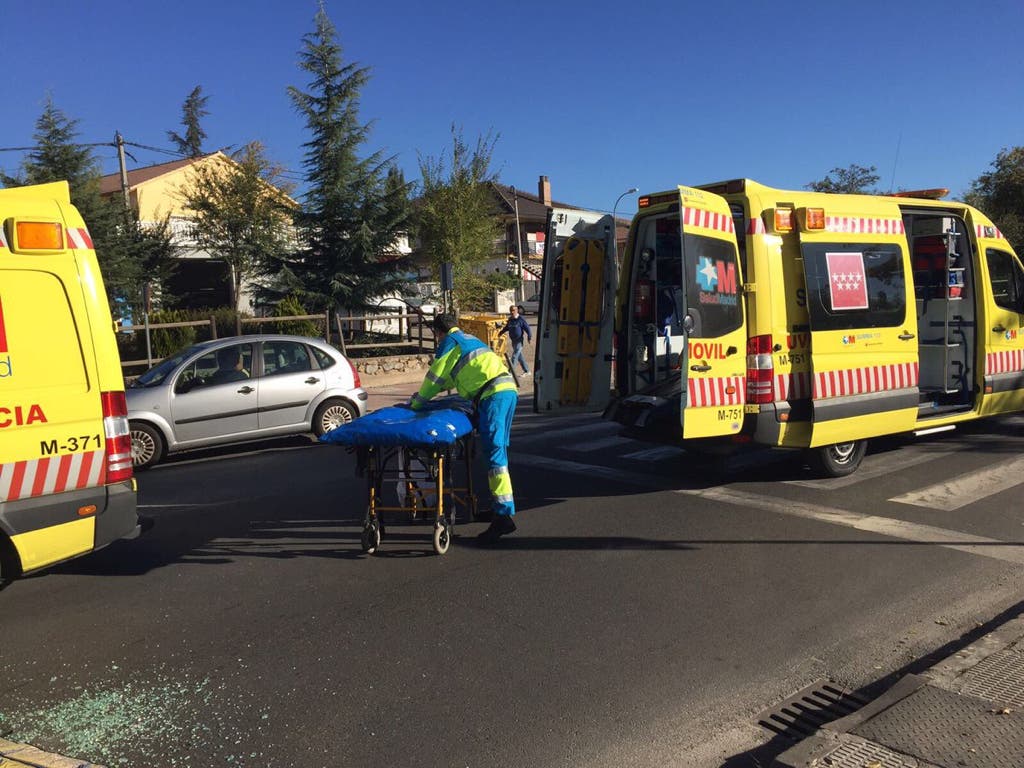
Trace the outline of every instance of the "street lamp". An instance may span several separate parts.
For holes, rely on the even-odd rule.
[[[525,299],[525,287],[523,283],[524,278],[521,242],[520,222],[518,204],[518,197],[516,188],[512,185],[511,189],[514,199],[515,224],[516,240],[516,254],[519,283],[516,289],[516,298],[517,304]]]
[[[613,259],[618,267],[617,256],[617,231],[616,210],[618,205],[622,198],[628,195],[633,194],[638,192],[638,188],[633,187],[628,189],[619,196],[613,205],[612,216],[613,220],[612,233],[612,253]]]

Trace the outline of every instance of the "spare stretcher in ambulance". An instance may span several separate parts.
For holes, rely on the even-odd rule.
[[[695,188],[686,187],[641,197],[623,256],[614,298],[605,293],[601,316],[614,315],[614,383],[606,415],[626,426],[632,436],[712,451],[750,443],[805,450],[812,466],[825,475],[842,476],[857,469],[870,438],[899,433],[919,434],[951,429],[961,422],[1024,409],[1024,267],[999,230],[983,213],[965,204],[941,200],[945,189],[886,196],[833,194],[779,190],[744,179]],[[564,381],[538,350],[538,410],[556,411],[600,404],[607,369],[595,367],[587,403],[571,396],[581,385]],[[580,314],[559,295],[559,319]],[[593,350],[593,360],[612,360],[612,349]],[[579,229],[576,238],[594,237],[592,230]],[[553,329],[561,320],[546,318]]]

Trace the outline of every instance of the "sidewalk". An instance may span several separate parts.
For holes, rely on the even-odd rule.
[[[822,726],[818,731],[775,759],[775,768],[1007,768],[1024,767],[1024,617],[1018,616],[921,674],[906,675],[884,694],[850,715]]]
[[[32,746],[0,739],[0,767],[5,768],[104,768],[99,765],[42,751]]]

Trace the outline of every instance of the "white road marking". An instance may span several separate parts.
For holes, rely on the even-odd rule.
[[[870,480],[936,459],[945,458],[958,449],[927,452],[916,451],[909,447],[902,447],[896,450],[867,456],[860,467],[852,474],[845,477],[808,480],[793,480],[783,481],[787,484],[820,489],[831,489],[840,488]]]
[[[517,466],[526,466],[545,470],[557,473],[573,474],[588,477],[598,477],[637,486],[649,488],[656,488],[664,485],[664,480],[657,477],[603,466],[552,458],[530,454],[522,454],[514,453],[510,464],[513,477]]]
[[[809,519],[923,544],[933,544],[955,550],[1024,566],[1024,546],[938,527],[871,515],[784,499],[778,499],[725,487],[707,489],[681,490],[676,492],[706,499],[769,512]]]
[[[1006,461],[988,469],[976,471],[889,499],[894,502],[941,510],[952,511],[990,496],[1014,487],[1024,482],[1024,457]]]

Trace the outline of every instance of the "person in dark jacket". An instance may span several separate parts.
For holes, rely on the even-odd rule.
[[[512,346],[511,363],[514,367],[517,359],[524,373],[530,373],[523,354],[524,334],[526,339],[532,341],[532,334],[529,324],[522,315],[521,308],[512,304],[509,309],[510,316],[504,327],[499,332],[499,336],[508,333]]]

